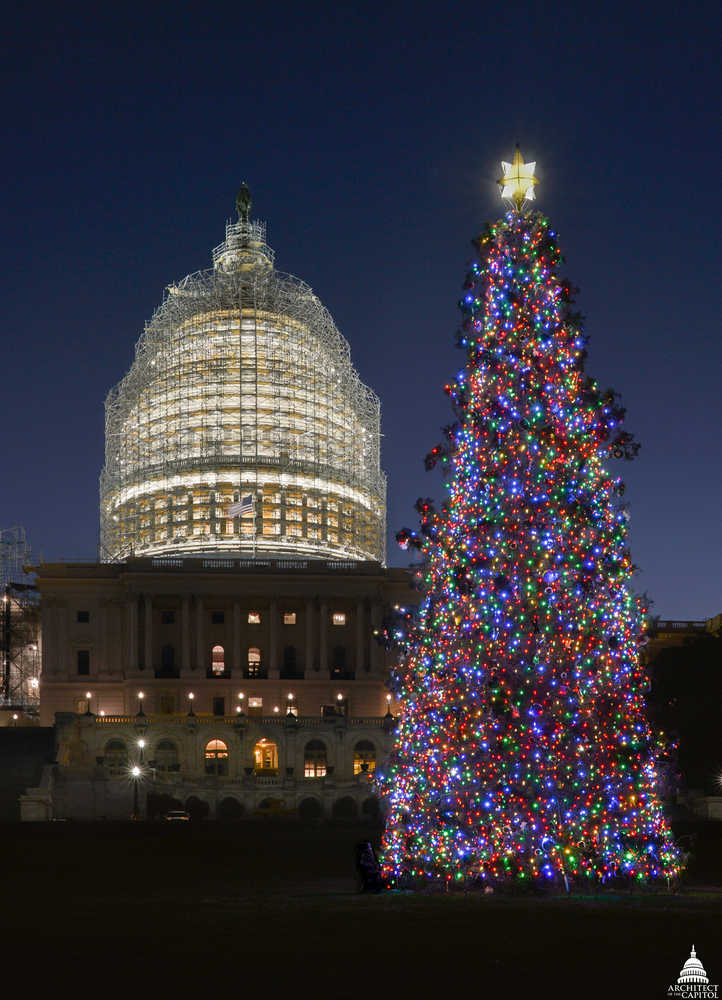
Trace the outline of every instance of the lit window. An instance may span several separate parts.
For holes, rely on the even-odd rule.
[[[261,675],[261,653],[259,647],[250,647],[248,650],[248,656],[247,661],[248,665],[247,674],[249,678],[258,677]]]
[[[325,776],[327,772],[327,759],[326,748],[322,741],[314,740],[306,744],[304,759],[304,777],[309,778],[316,778]]]
[[[353,765],[353,771],[354,775],[361,773],[371,773],[375,770],[376,758],[376,753],[373,744],[369,741],[364,740],[357,743],[354,750]]]
[[[261,624],[261,616],[260,612],[256,611],[248,611],[248,624]]]
[[[285,612],[283,615],[283,625],[296,625],[296,612]]]
[[[248,702],[248,714],[260,716],[262,713],[263,705],[263,701],[262,697],[249,697]]]
[[[347,623],[347,617],[346,613],[340,612],[334,612],[332,615],[332,624],[335,626],[345,626]]]
[[[205,752],[205,769],[207,774],[216,775],[228,775],[228,757],[229,757],[227,745],[221,740],[217,739],[213,739],[206,745]]]
[[[256,772],[276,772],[278,768],[278,752],[276,744],[263,737],[254,747],[254,756]]]
[[[221,645],[216,645],[212,647],[211,666],[213,675],[221,675],[225,672],[224,651],[224,647]]]

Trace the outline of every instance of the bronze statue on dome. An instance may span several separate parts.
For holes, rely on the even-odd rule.
[[[249,222],[250,218],[250,213],[252,202],[250,192],[246,182],[244,181],[241,186],[236,199],[236,207],[239,222]]]

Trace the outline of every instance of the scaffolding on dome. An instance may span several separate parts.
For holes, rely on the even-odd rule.
[[[226,240],[213,251],[213,268],[190,275],[169,288],[136,346],[135,360],[128,374],[109,394],[106,401],[106,456],[100,482],[101,560],[113,561],[141,555],[242,553],[258,557],[275,554],[385,561],[386,479],[380,467],[380,400],[362,381],[351,363],[349,346],[310,287],[297,278],[275,271],[264,222],[241,220],[226,225]],[[232,504],[243,505],[240,514],[228,516]]]

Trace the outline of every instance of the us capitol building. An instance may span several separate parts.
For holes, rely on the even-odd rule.
[[[213,252],[213,266],[171,285],[136,345],[135,362],[106,399],[105,464],[100,477],[100,563],[42,564],[36,567],[42,622],[41,726],[56,726],[57,763],[44,768],[41,784],[20,798],[23,819],[120,819],[184,809],[200,817],[227,818],[268,814],[351,818],[376,813],[370,776],[389,747],[395,708],[384,688],[391,660],[373,636],[388,607],[415,599],[406,570],[385,568],[386,481],[380,466],[380,404],[352,366],[348,344],[309,285],[276,270],[264,223],[250,219],[250,197],[244,184],[237,201],[238,221],[226,224],[225,240]]]

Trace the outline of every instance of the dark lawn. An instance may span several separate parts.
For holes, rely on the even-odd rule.
[[[67,982],[74,994],[119,995],[228,996],[252,991],[254,996],[335,998],[391,995],[397,998],[435,996],[468,991],[470,996],[663,998],[694,943],[713,983],[722,981],[722,887],[722,828],[722,823],[698,827],[695,864],[686,887],[676,894],[618,893],[596,897],[502,897],[498,895],[395,893],[367,897],[354,891],[353,846],[362,837],[377,839],[378,831],[356,826],[305,827],[294,824],[252,822],[240,824],[20,824],[0,827],[0,851],[4,860],[0,915],[2,981],[7,987],[20,969],[28,984]]]

